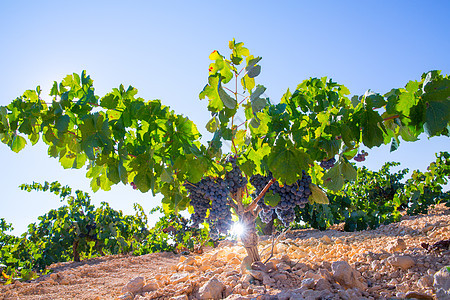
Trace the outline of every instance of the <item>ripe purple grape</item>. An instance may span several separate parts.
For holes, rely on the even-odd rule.
[[[320,165],[323,169],[327,170],[331,168],[335,165],[336,160],[333,156],[331,159],[321,161]]]
[[[363,150],[362,152],[357,154],[354,158],[355,161],[360,162],[365,161],[366,158],[365,157],[369,154]]]
[[[225,180],[231,193],[236,193],[239,188],[244,188],[247,184],[247,180],[242,174],[242,172],[236,164],[236,158],[231,156],[227,158],[227,163],[231,163],[232,165],[232,170],[228,172],[226,172],[225,176]]]
[[[196,227],[205,220],[208,208],[210,212],[207,220],[210,225],[214,227],[217,233],[227,233],[231,225],[231,215],[230,208],[228,204],[228,196],[229,192],[228,187],[224,180],[220,178],[205,177],[199,182],[195,184],[187,183],[185,185],[189,192],[189,197],[191,200],[191,204],[194,208],[194,213],[191,217],[192,222],[192,226]],[[211,238],[215,239],[215,234],[211,232]]]
[[[294,208],[298,206],[302,209],[308,201],[308,199],[311,194],[309,187],[311,183],[311,178],[304,170],[302,173],[302,179],[298,180],[293,185],[281,185],[277,182],[273,183],[268,190],[279,195],[281,199],[275,208],[270,207],[264,203],[264,198],[263,196],[257,205],[262,209],[259,215],[263,222],[270,222],[269,216],[273,216],[273,208],[277,212],[277,217],[286,225],[293,221],[295,216]],[[255,175],[251,177],[250,181],[255,188],[258,196],[269,181],[273,178],[270,173],[269,176]]]

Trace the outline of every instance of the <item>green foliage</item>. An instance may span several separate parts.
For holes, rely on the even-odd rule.
[[[343,189],[337,192],[328,192],[329,204],[321,204],[317,203],[307,204],[305,208],[296,210],[297,222],[303,222],[312,227],[323,230],[334,224],[344,222],[344,230],[348,231],[363,230],[370,228],[374,229],[380,225],[399,221],[402,211],[406,209],[409,216],[421,213],[427,213],[428,208],[432,205],[443,202],[450,203],[450,192],[443,192],[442,186],[447,185],[450,174],[450,155],[446,152],[441,152],[436,155],[436,161],[431,163],[427,172],[414,171],[411,178],[402,183],[404,177],[408,172],[408,168],[393,173],[389,170],[400,163],[386,162],[378,172],[371,171],[364,167],[358,168],[356,182],[346,182]]]
[[[67,186],[63,186],[58,182],[49,183],[45,181],[44,185],[37,183],[20,185],[22,190],[30,191],[34,190],[41,191],[50,191],[58,196],[68,204],[52,210],[42,216],[38,217],[38,223],[33,223],[28,226],[28,230],[20,237],[15,237],[4,233],[13,228],[2,219],[0,223],[0,243],[1,247],[0,254],[0,261],[12,269],[22,269],[42,271],[49,265],[56,262],[82,259],[106,254],[127,253],[133,250],[133,246],[143,242],[148,236],[147,223],[147,218],[141,206],[137,204],[134,205],[136,215],[125,215],[120,211],[113,210],[106,202],[102,202],[100,207],[96,208],[91,204],[89,195],[78,190],[72,196],[72,189]]]
[[[450,176],[450,154],[447,152],[441,152],[436,155],[436,161],[430,164],[425,173],[423,173],[418,170],[413,171],[411,178],[406,181],[404,189],[398,192],[395,196],[394,201],[403,205],[407,208],[407,213],[412,215],[422,213],[427,213],[429,205],[437,204],[441,202],[446,202],[448,207],[450,204],[450,192],[443,192],[443,186],[448,183]]]
[[[127,253],[132,252],[136,255],[165,251],[195,251],[208,242],[208,228],[196,229],[188,227],[188,220],[180,215],[174,213],[163,216],[150,231],[147,227],[148,218],[140,204],[134,204],[135,215],[125,215],[120,211],[113,210],[106,202],[102,202],[100,207],[96,208],[91,204],[89,194],[77,190],[73,195],[71,187],[63,186],[58,182],[43,183],[24,184],[19,187],[27,191],[47,191],[58,195],[62,202],[68,202],[57,209],[53,209],[38,218],[39,222],[30,224],[27,231],[19,237],[7,233],[14,229],[7,221],[0,217],[0,264],[5,264],[10,278],[20,277],[22,281],[37,276],[36,271],[42,272],[51,264],[57,262],[76,260],[109,254]],[[162,208],[157,207],[151,213],[158,211],[163,212]]]
[[[399,147],[401,139],[414,142],[423,131],[429,136],[449,136],[450,120],[450,79],[438,71],[425,72],[419,80],[408,82],[404,88],[393,89],[384,95],[369,90],[363,95],[349,98],[350,90],[326,77],[306,79],[292,92],[288,89],[278,104],[263,96],[267,88],[255,81],[263,69],[260,64],[262,58],[253,56],[242,42],[231,40],[229,44],[229,58],[216,51],[211,52],[207,83],[198,98],[207,100],[211,118],[206,127],[213,137],[204,145],[199,142],[201,137],[196,126],[187,117],[173,112],[158,100],[145,100],[137,96],[137,90],[131,86],[126,89],[122,85],[103,96],[96,95],[91,78],[85,73],[68,75],[60,82],[55,82],[49,93],[53,102],[47,103],[41,99],[41,89],[29,90],[6,106],[0,106],[0,140],[15,152],[22,150],[29,141],[33,146],[41,139],[48,147],[48,155],[58,159],[64,168],[81,168],[87,165],[87,177],[91,179],[91,190],[110,190],[111,186],[118,183],[129,184],[142,192],[163,193],[163,211],[176,219],[178,211],[188,208],[189,202],[184,182],[196,183],[206,176],[223,177],[225,169],[224,160],[229,153],[222,154],[224,140],[229,142],[238,165],[247,176],[271,173],[281,185],[289,185],[302,178],[303,170],[311,176],[314,184],[328,189],[330,204],[313,203],[300,213],[308,223],[323,229],[333,222],[346,220],[346,230],[358,230],[397,220],[399,216],[398,207],[405,204],[414,212],[422,211],[431,200],[421,195],[430,191],[440,197],[438,185],[434,186],[428,182],[427,175],[416,174],[403,195],[392,198],[404,173],[388,174],[390,164],[378,172],[372,173],[366,169],[356,170],[349,160],[355,156],[362,145],[371,148],[390,143],[392,151]],[[30,264],[45,265],[53,259],[51,253],[56,252],[58,257],[76,256],[79,248],[82,253],[96,253],[98,244],[112,253],[131,250],[133,237],[142,223],[142,213],[133,220],[113,210],[105,203],[95,211],[87,195],[77,191],[75,196],[68,196],[68,205],[42,216],[39,224],[29,228],[29,239],[35,239],[36,252],[24,243],[21,250],[37,254]],[[251,214],[258,212],[256,202],[242,203],[251,197],[236,194],[231,197],[229,204],[241,218],[251,209]],[[337,157],[337,164],[326,172],[319,166],[319,162]],[[319,197],[319,189],[315,189],[311,202],[326,202],[326,197]],[[166,236],[157,241],[162,249],[170,249]],[[187,240],[174,235],[175,243],[190,247]],[[45,186],[34,185],[25,189],[45,190]],[[95,238],[97,247],[84,237]],[[66,249],[73,242],[73,253]],[[349,184],[357,178],[358,185]],[[183,224],[183,219],[177,219],[178,224]],[[61,241],[57,247],[54,238]]]
[[[263,96],[266,88],[255,81],[262,69],[260,63],[262,58],[253,56],[243,43],[232,40],[229,44],[230,54],[229,59],[217,51],[211,52],[208,81],[200,95],[200,99],[207,99],[212,118],[207,124],[207,130],[214,134],[206,146],[200,143],[200,135],[195,125],[185,116],[176,114],[158,100],[148,101],[138,97],[136,88],[120,86],[103,96],[96,95],[91,78],[85,73],[68,75],[60,82],[54,82],[50,95],[53,99],[50,104],[41,99],[41,89],[29,90],[6,106],[0,107],[0,139],[17,153],[26,146],[27,140],[33,145],[40,139],[47,144],[49,155],[58,159],[64,168],[81,168],[88,165],[87,177],[91,179],[92,190],[109,190],[112,184],[132,182],[142,192],[162,193],[164,210],[170,212],[186,209],[189,202],[183,182],[198,182],[202,175],[219,176],[222,169],[217,163],[216,158],[221,158],[222,141],[231,141],[234,151],[240,158],[238,162],[248,176],[269,171],[282,183],[291,183],[300,178],[303,170],[316,173],[317,162],[339,155],[338,167],[327,172],[322,183],[320,174],[313,174],[317,184],[339,191],[347,180],[353,180],[355,171],[348,162],[361,144],[370,148],[391,142],[394,151],[402,140],[413,141],[424,131],[430,136],[449,135],[450,110],[450,80],[438,71],[425,72],[419,81],[409,81],[404,88],[393,89],[384,95],[368,91],[362,96],[347,97],[351,92],[344,86],[325,77],[308,79],[299,84],[294,92],[287,91],[278,105]],[[246,118],[236,124],[238,114]]]
[[[180,214],[171,213],[161,217],[154,227],[150,229],[146,240],[134,250],[134,255],[140,255],[148,253],[167,251],[177,252],[182,251],[188,251],[193,252],[198,250],[205,244],[209,243],[209,232],[207,228],[198,229],[188,226],[189,220],[181,216]],[[157,207],[150,212],[151,214],[157,211],[164,213],[163,208]]]

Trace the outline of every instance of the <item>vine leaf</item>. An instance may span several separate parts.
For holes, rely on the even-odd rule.
[[[426,121],[424,124],[424,128],[426,132],[430,137],[436,135],[445,128],[446,128],[450,121],[450,100],[446,100],[442,101],[428,101],[428,107],[426,111]]]
[[[15,134],[13,137],[11,145],[11,150],[17,153],[22,150],[25,146],[27,142],[26,141],[22,136]]]
[[[160,178],[162,182],[170,183],[174,181],[171,170],[165,169],[162,172],[162,173]]]
[[[415,91],[417,91],[419,84],[417,81],[410,81],[405,87],[406,91],[404,91],[400,94],[399,99],[396,106],[397,110],[401,112],[406,116],[409,116],[411,108],[415,105],[417,104],[417,100],[418,100],[415,95]]]
[[[70,117],[67,115],[62,115],[64,116],[60,116],[56,122],[56,124],[55,126],[58,131],[58,134],[59,136],[66,131],[67,131],[70,121]]]
[[[209,132],[213,133],[217,130],[219,123],[219,121],[217,117],[213,117],[213,118],[209,120],[205,127]]]
[[[335,164],[335,166],[334,166],[325,173],[322,179],[323,179],[323,183],[326,188],[333,191],[336,191],[341,190],[344,184],[344,179],[340,172],[339,164]]]
[[[321,204],[329,204],[329,200],[325,192],[316,185],[311,183],[309,187],[311,192],[311,194],[309,198],[309,203],[312,204],[316,203]]]
[[[247,74],[241,78],[241,83],[244,90],[251,91],[255,86],[255,79],[248,76],[248,74]]]
[[[339,165],[340,171],[345,180],[352,181],[356,180],[357,178],[357,171],[353,165],[349,163],[347,159],[343,158],[345,159],[341,159]]]
[[[324,186],[329,189],[333,191],[338,191],[344,186],[345,180],[352,181],[356,180],[357,176],[357,172],[353,165],[345,158],[341,157],[335,165],[324,174],[323,178]]]
[[[278,193],[274,193],[274,192],[270,190],[266,192],[264,196],[264,203],[269,206],[274,207],[276,207],[280,201],[281,199],[280,195]]]
[[[383,120],[380,115],[376,112],[371,109],[373,108],[369,108],[363,112],[362,119],[362,138],[364,145],[370,148],[377,147],[383,144],[384,140],[383,136],[383,132],[380,128],[381,124],[382,124]]]
[[[237,101],[226,93],[224,89],[220,86],[218,90],[218,92],[220,99],[226,107],[232,110],[234,110],[235,109],[237,105]]]
[[[302,170],[308,170],[311,160],[308,154],[301,150],[291,147],[287,148],[284,143],[279,143],[282,145],[278,145],[272,148],[272,152],[268,155],[268,165],[273,174],[274,178],[277,178],[281,182],[288,184],[288,185],[292,184],[300,178],[301,178]]]
[[[251,78],[253,78],[259,75],[261,71],[261,66],[259,65],[257,65],[252,67],[247,71],[247,75]]]
[[[219,84],[219,74],[215,74],[208,77],[208,83],[204,88],[200,94],[198,98],[203,99],[206,97],[209,99],[208,108],[209,111],[213,112],[217,112],[223,109],[223,103],[221,99],[220,98],[218,90]]]

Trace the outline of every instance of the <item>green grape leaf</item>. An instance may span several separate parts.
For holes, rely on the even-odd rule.
[[[250,78],[247,74],[241,78],[241,83],[244,90],[251,91],[255,86],[255,80],[254,78]]]
[[[259,57],[253,58],[250,58],[254,56],[249,56],[250,60],[249,59],[245,69],[248,76],[248,77],[253,78],[259,75],[261,71],[261,66],[259,65],[255,65],[263,58]]]
[[[206,159],[202,157],[196,157],[192,154],[189,154],[185,156],[179,156],[175,162],[173,168],[179,170],[179,172],[184,174],[188,177],[185,179],[192,183],[196,183],[201,180],[205,173],[207,172],[208,166]]]
[[[424,82],[424,88],[423,86],[424,93],[422,97],[425,101],[444,101],[450,97],[450,79],[446,78],[441,78],[443,79],[434,79],[426,84],[426,86]]]
[[[357,105],[361,103],[361,96],[354,95],[353,97],[352,95],[351,102],[353,106],[353,107],[357,107]]]
[[[400,90],[398,89],[392,89],[392,90],[384,95],[386,98],[387,96],[386,112],[390,115],[395,115],[398,113],[396,109],[396,108],[398,101],[398,97],[400,93]]]
[[[16,134],[13,134],[13,136],[10,148],[12,148],[10,149],[16,153],[17,153],[22,150],[25,146],[27,142],[26,141],[23,137]]]
[[[365,94],[365,103],[370,106],[374,108],[380,108],[387,104],[387,103],[384,98],[384,97],[379,94],[375,93],[371,91],[367,91]]]
[[[450,98],[442,101],[429,101],[427,106],[426,113],[426,121],[424,124],[424,128],[426,132],[429,136],[433,136],[438,134],[441,131],[447,127],[450,122]]]
[[[22,123],[19,127],[18,129],[19,131],[20,132],[28,135],[32,133],[31,119],[24,119]]]
[[[335,164],[332,168],[327,171],[322,178],[323,182],[323,184],[326,188],[331,190],[333,191],[337,191],[341,190],[344,184],[344,179],[342,175],[341,176],[341,172],[339,164]]]
[[[249,72],[260,60],[261,62],[262,57],[255,57],[257,58],[253,58],[249,60],[245,69],[246,69],[246,72]]]
[[[28,137],[30,141],[33,144],[31,145],[35,145],[39,140],[40,139],[40,135],[38,134],[30,134]]]
[[[219,121],[217,117],[212,117],[208,122],[205,127],[209,132],[214,133],[217,129],[219,125]]]
[[[226,107],[232,110],[234,110],[235,109],[237,105],[237,101],[226,93],[224,89],[220,86],[218,90],[218,92],[220,99]]]
[[[280,195],[277,193],[272,192],[274,191],[269,190],[265,193],[264,198],[264,203],[269,206],[274,207],[276,207],[280,201],[281,199]]]
[[[59,161],[61,165],[64,169],[68,169],[72,167],[75,155],[75,154],[69,151],[70,152],[65,151],[67,150],[65,149],[59,153],[60,158]]]
[[[341,125],[340,123],[341,129],[340,131],[342,139],[347,147],[352,147],[352,142],[354,138],[353,138],[351,129],[350,128],[347,124],[342,123]]]
[[[319,204],[329,204],[329,200],[325,192],[316,185],[311,183],[309,186],[311,193],[311,194],[309,198],[309,203],[312,204],[316,203]]]
[[[163,182],[170,183],[174,181],[172,174],[172,172],[166,168],[165,169],[164,168],[160,177],[161,181]]]
[[[301,150],[294,147],[286,147],[283,145],[273,147],[267,159],[268,161],[268,165],[274,176],[276,178],[281,182],[285,182],[289,185],[294,183],[297,179],[301,178],[302,170],[308,170],[311,160],[308,154]]]
[[[101,106],[108,109],[116,109],[119,103],[119,97],[117,97],[114,93],[110,93],[101,98],[100,103]]]
[[[218,74],[214,74],[216,75],[210,75],[208,78],[208,83],[204,88],[198,97],[203,100],[206,96],[209,100],[208,107],[209,111],[213,112],[217,112],[223,109],[223,103],[221,99],[220,98],[218,90],[219,84],[219,79],[220,75]]]
[[[266,90],[266,88],[262,85],[257,85],[256,89],[251,93],[250,100],[253,101],[259,98]]]
[[[364,111],[361,119],[362,131],[362,138],[364,145],[370,148],[377,147],[384,143],[384,136],[383,132],[380,128],[381,124],[382,124],[383,120],[379,114],[375,111],[370,108]]]
[[[393,139],[392,137],[391,143],[390,152],[392,152],[396,150],[397,150],[400,145],[400,142],[398,138],[394,137]]]
[[[356,180],[357,178],[357,171],[354,166],[350,163],[349,163],[347,159],[343,158],[344,159],[340,159],[338,163],[340,168],[340,172],[345,180],[352,181]]]
[[[252,100],[251,105],[252,103],[252,109],[254,113],[262,111],[268,104],[267,100],[262,98],[259,98]]]
[[[67,115],[61,115],[57,120],[55,126],[58,131],[58,134],[63,133],[66,131],[67,131],[70,121],[70,117]]]
[[[418,99],[415,94],[416,90],[417,91],[419,86],[419,82],[415,81],[411,81],[405,86],[406,91],[402,90],[401,94],[399,96],[398,101],[396,107],[397,111],[398,111],[402,112],[405,116],[409,116],[410,112],[410,110],[413,106],[417,104],[418,100]]]
[[[254,116],[250,121],[249,125],[250,123],[250,127],[251,126],[254,128],[258,128],[260,124],[260,120],[256,117],[258,116]]]
[[[338,153],[340,148],[341,142],[340,140],[337,140],[333,138],[334,139],[321,139],[319,144],[321,149],[325,150],[327,154],[327,157],[332,157]]]
[[[402,139],[406,141],[411,142],[419,140],[417,136],[417,135],[414,134],[409,127],[405,126],[401,125],[403,124],[398,124],[398,125],[400,128],[399,132]]]
[[[144,193],[150,190],[151,189],[153,190],[156,180],[152,172],[150,171],[141,170],[141,171],[137,173],[133,180],[136,186],[140,191]]]
[[[54,82],[49,95],[51,96],[55,96],[59,95],[58,86],[57,82],[55,80]]]
[[[107,174],[107,167],[108,166],[105,165],[101,166],[97,166],[93,167],[88,171],[87,176],[88,178],[92,178],[90,185],[93,191],[95,192],[102,188],[103,191],[107,191],[111,190],[111,184],[112,182],[108,179]]]
[[[253,67],[249,70],[247,72],[248,77],[253,78],[259,75],[261,71],[261,66],[259,65],[257,65]]]
[[[251,105],[253,113],[254,114],[264,109],[267,105],[268,104],[266,99],[263,99],[259,97],[264,93],[266,89],[264,86],[260,85],[258,85],[255,90],[255,91],[252,92],[250,96]]]

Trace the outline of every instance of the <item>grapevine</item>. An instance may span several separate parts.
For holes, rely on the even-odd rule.
[[[264,96],[265,88],[254,80],[261,73],[260,57],[253,56],[243,43],[232,40],[229,44],[230,54],[229,59],[216,50],[210,54],[211,63],[208,68],[208,80],[198,98],[206,99],[211,118],[205,126],[213,137],[204,145],[196,125],[185,116],[174,112],[157,100],[148,101],[136,96],[138,91],[131,86],[126,89],[121,85],[102,97],[96,95],[92,79],[85,73],[68,75],[59,83],[55,82],[50,92],[51,103],[43,101],[40,87],[26,92],[6,106],[0,107],[0,139],[16,153],[26,146],[27,140],[34,145],[41,139],[47,145],[50,156],[57,158],[64,168],[81,168],[88,165],[86,174],[93,190],[109,190],[112,185],[120,183],[127,184],[142,192],[163,193],[162,205],[166,213],[175,212],[194,206],[192,224],[198,225],[205,220],[210,223],[212,236],[217,237],[229,229],[232,211],[246,227],[246,233],[240,238],[253,261],[261,260],[256,248],[258,240],[255,229],[255,220],[259,214],[266,220],[275,215],[287,226],[294,218],[294,208],[302,207],[308,202],[328,202],[327,197],[319,186],[331,191],[341,190],[347,181],[356,180],[357,172],[350,160],[362,161],[365,157],[364,152],[357,154],[362,146],[371,149],[390,142],[392,151],[398,148],[401,140],[414,141],[423,131],[429,136],[449,136],[450,110],[450,79],[438,71],[425,72],[418,81],[409,81],[404,88],[393,89],[384,95],[368,91],[364,95],[349,97],[350,91],[344,86],[324,77],[308,79],[299,84],[293,92],[288,90],[277,105]],[[232,153],[222,153],[224,140],[230,143]],[[254,187],[246,181],[253,178]]]

